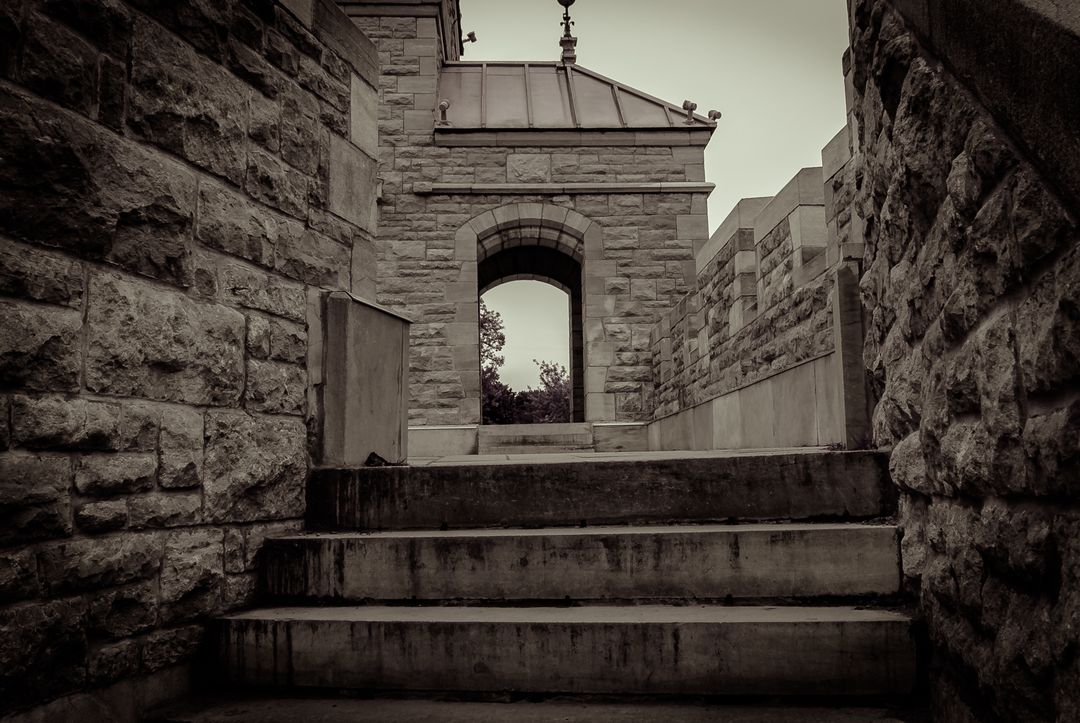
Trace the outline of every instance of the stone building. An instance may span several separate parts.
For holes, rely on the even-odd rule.
[[[1063,721],[1080,719],[1080,531],[1074,510],[1080,476],[1080,143],[1080,18],[1067,4],[1029,0],[914,0],[849,0],[851,46],[836,74],[847,90],[848,123],[822,151],[822,167],[797,170],[775,197],[743,199],[708,238],[702,153],[716,123],[577,66],[571,37],[557,63],[463,63],[456,1],[224,0],[15,0],[0,5],[0,716],[9,721],[139,720],[154,706],[210,687],[230,697],[251,689],[383,692],[613,696],[633,707],[632,695],[826,696],[844,719],[924,712],[939,721]],[[421,458],[438,450],[477,451],[479,404],[477,299],[487,287],[528,276],[565,288],[572,300],[574,416],[588,427],[588,449],[640,452],[444,462]],[[463,715],[616,715],[620,709],[527,702],[446,704]],[[305,702],[162,713],[169,720],[308,718]],[[424,702],[339,701],[343,714],[388,720],[437,711]],[[666,720],[694,719],[702,709],[678,703],[649,710]],[[756,709],[748,713],[800,720],[822,709]],[[872,695],[885,709],[852,708]]]

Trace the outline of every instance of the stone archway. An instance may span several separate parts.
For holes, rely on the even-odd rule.
[[[570,296],[570,349],[571,421],[581,422],[586,420],[585,403],[584,283],[583,267],[587,235],[599,233],[599,226],[573,210],[548,204],[515,202],[481,214],[470,221],[458,236],[459,243],[467,243],[475,236],[477,260],[477,298],[488,290],[506,282],[525,279],[543,281],[564,290]]]

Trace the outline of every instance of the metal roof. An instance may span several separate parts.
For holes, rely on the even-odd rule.
[[[439,82],[438,101],[446,100],[451,103],[446,116],[449,128],[528,129],[672,129],[715,128],[715,122],[694,113],[692,123],[687,123],[687,112],[681,108],[574,64],[554,62],[450,62],[443,67]]]

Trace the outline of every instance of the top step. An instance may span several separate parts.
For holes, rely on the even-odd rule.
[[[478,450],[480,455],[495,454],[558,453],[584,450],[590,451],[594,448],[592,425],[588,423],[564,423],[554,424],[485,425],[478,428]]]
[[[308,522],[316,530],[373,530],[640,524],[745,520],[861,520],[894,514],[897,494],[888,477],[886,454],[874,451],[834,452],[814,450],[752,453],[685,453],[681,455],[596,455],[595,459],[562,460],[556,455],[530,457],[527,463],[509,459],[499,463],[437,464],[428,466],[314,470],[308,489]]]

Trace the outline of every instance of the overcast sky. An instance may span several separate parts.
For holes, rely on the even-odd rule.
[[[677,105],[687,98],[697,103],[699,114],[715,108],[724,114],[706,152],[706,178],[717,186],[709,201],[710,229],[715,229],[740,198],[773,195],[802,167],[820,165],[820,150],[843,125],[845,116],[841,56],[847,45],[846,1],[834,0],[578,0],[571,9],[580,65]],[[541,282],[510,282],[484,295],[488,305],[502,314],[508,335],[502,379],[518,390],[538,383],[533,357],[568,363],[568,338],[565,294]],[[476,31],[480,42],[465,45],[465,60],[558,60],[561,8],[555,0],[461,0],[463,31]]]

